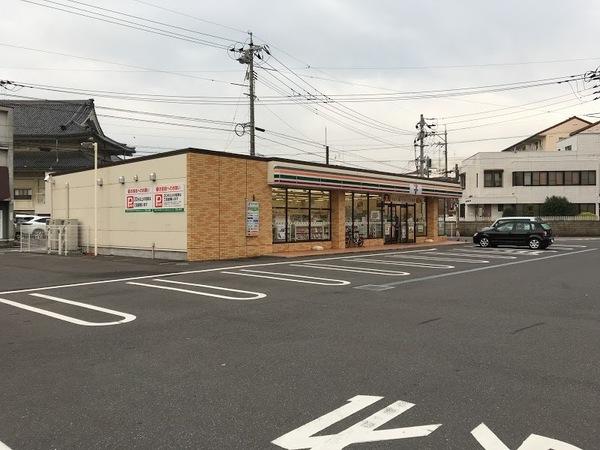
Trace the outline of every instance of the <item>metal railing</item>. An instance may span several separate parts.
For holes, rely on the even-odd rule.
[[[89,253],[90,232],[89,228],[78,224],[49,224],[44,227],[38,226],[34,228],[29,225],[21,225],[19,229],[19,247],[21,252],[34,253],[41,253],[65,255],[77,253]]]

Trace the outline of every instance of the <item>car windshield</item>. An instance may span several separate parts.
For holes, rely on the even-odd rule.
[[[543,229],[547,231],[551,229],[551,226],[549,224],[545,223],[542,223],[540,224]]]

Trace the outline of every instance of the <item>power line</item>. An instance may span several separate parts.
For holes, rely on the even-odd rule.
[[[21,0],[21,1],[43,7],[53,10],[60,11],[75,15],[113,24],[132,29],[188,42],[226,50],[228,46],[221,44],[196,38],[186,35],[159,28],[146,25],[142,23],[131,21],[84,9],[49,0],[39,0],[47,3],[41,3],[31,0]],[[60,6],[53,6],[50,4],[58,5]]]
[[[575,58],[517,62],[492,63],[470,64],[435,65],[421,66],[347,66],[343,67],[327,66],[307,66],[300,69],[308,70],[312,69],[317,70],[338,70],[342,71],[347,70],[388,70],[392,71],[397,70],[419,70],[442,69],[470,68],[485,67],[514,66],[526,65],[547,64],[562,63],[584,61],[591,61],[600,60],[600,57],[586,57],[582,58]]]
[[[153,3],[141,0],[130,0],[137,3],[149,6],[181,16],[189,18],[205,23],[220,27],[232,31],[234,31],[245,34],[248,33],[244,30],[205,19],[189,14],[178,11],[154,4]]]
[[[0,46],[4,47],[30,51],[34,52],[66,57],[76,59],[113,65],[138,69],[146,71],[179,76],[182,77],[208,81],[216,83],[230,84],[235,84],[228,81],[211,78],[195,76],[172,71],[151,68],[123,63],[116,62],[95,58],[53,51],[5,43],[0,42]]]

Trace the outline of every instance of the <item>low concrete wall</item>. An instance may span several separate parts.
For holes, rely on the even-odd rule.
[[[549,221],[548,223],[552,226],[553,234],[558,237],[563,236],[581,237],[600,236],[600,221],[578,221]],[[461,237],[470,237],[477,231],[487,226],[491,225],[491,222],[463,222],[465,221],[459,223],[458,227]]]

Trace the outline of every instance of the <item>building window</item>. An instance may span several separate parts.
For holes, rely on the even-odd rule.
[[[564,172],[564,185],[571,185],[573,184],[573,180],[572,173],[571,171],[568,171]]]
[[[272,188],[272,220],[273,242],[296,242],[330,240],[330,191],[279,188]]]
[[[14,190],[13,196],[14,200],[32,200],[32,189],[28,188],[19,188]]]
[[[502,187],[502,183],[503,171],[501,170],[484,170],[484,187]]]
[[[548,172],[548,185],[553,186],[557,184],[557,176],[556,178],[557,172]]]
[[[350,229],[354,233],[358,233],[361,237],[370,239],[377,238],[383,238],[383,214],[382,210],[383,206],[383,202],[381,196],[377,194],[353,193],[345,193],[345,202],[346,218],[345,222],[346,228],[346,233],[350,233]]]
[[[498,212],[503,212],[504,210],[504,204],[498,204],[497,207]]]
[[[526,186],[531,186],[532,184],[532,172],[524,172],[523,174],[524,178],[524,182],[523,185]]]
[[[459,217],[461,218],[465,218],[465,204],[463,203],[462,202],[459,206]]]
[[[564,150],[567,151],[571,151],[572,149],[572,145],[567,145],[569,146],[565,146]]]
[[[540,173],[538,172],[532,172],[532,186],[539,186],[540,184]]]
[[[596,212],[594,203],[590,203],[588,204],[579,204],[578,206],[579,214],[586,213],[590,213],[595,214]]]
[[[564,172],[556,172],[556,185],[564,185]]]
[[[524,184],[524,173],[522,172],[513,172],[513,186],[523,186]]]
[[[460,179],[460,184],[462,190],[466,189],[466,175],[465,173],[461,173],[459,177]]]
[[[426,217],[427,200],[425,199],[421,202],[415,204],[415,214],[416,236],[427,236],[427,215]]]

